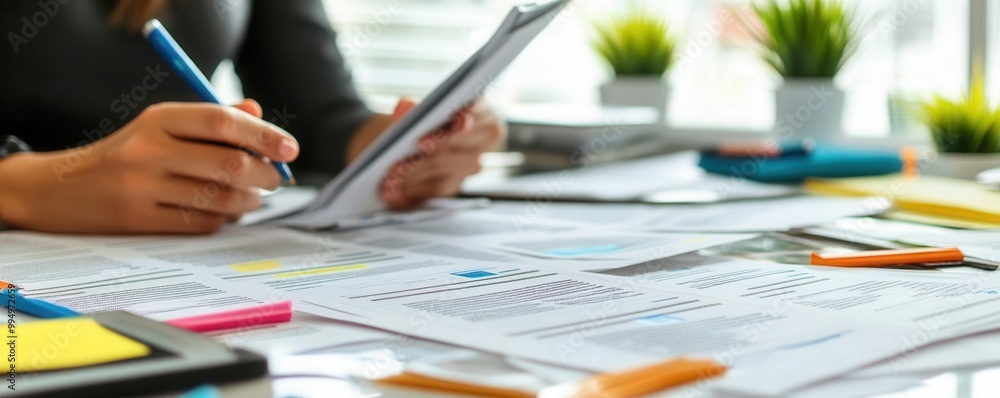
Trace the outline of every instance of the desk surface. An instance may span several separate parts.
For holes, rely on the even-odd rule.
[[[984,369],[955,371],[929,376],[921,382],[919,386],[898,388],[873,396],[880,398],[977,398],[996,397],[1000,388],[1000,367],[992,367]],[[347,398],[352,397],[365,398],[380,397],[396,397],[425,398],[447,396],[462,396],[410,389],[368,384],[330,378],[284,378],[273,381],[274,398],[290,398],[295,397],[304,398],[337,396]],[[843,397],[844,390],[838,392],[830,391],[824,396],[833,397]],[[669,397],[681,395],[666,392],[657,396]],[[226,391],[226,397],[242,395],[230,395],[232,391]],[[704,398],[712,398],[712,395],[705,395]]]

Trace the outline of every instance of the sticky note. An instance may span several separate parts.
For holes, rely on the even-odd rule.
[[[108,329],[89,318],[66,318],[17,324],[13,335],[6,338],[9,352],[14,358],[13,364],[18,372],[34,372],[87,366],[147,356],[150,352],[149,348],[143,344]]]
[[[943,218],[949,218],[986,223],[1000,224],[1000,207],[996,206],[1000,193],[985,189],[975,182],[962,180],[928,176],[912,177],[897,175],[888,176],[836,179],[818,179],[806,181],[806,190],[824,194],[856,196],[877,196],[890,198],[897,209]]]
[[[229,265],[229,267],[238,272],[243,273],[277,269],[281,267],[281,263],[276,260],[265,260],[267,261],[262,261],[243,263]]]

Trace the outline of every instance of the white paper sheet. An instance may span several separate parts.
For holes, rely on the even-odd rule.
[[[628,279],[560,271],[536,267],[500,266],[467,266],[439,262],[391,269],[389,264],[374,265],[362,282],[346,279],[310,281],[313,285],[287,291],[301,300],[366,316],[362,323],[428,339],[442,339],[455,344],[594,371],[620,370],[680,355],[716,356],[735,364],[735,375],[747,374],[726,387],[735,391],[775,394],[870,363],[893,352],[887,343],[904,338],[904,329],[871,324],[832,322],[817,316],[790,313],[770,314],[767,306],[741,304],[692,294],[671,293],[628,285]],[[790,361],[742,368],[743,364],[766,360],[756,353],[771,352],[778,347],[786,347]],[[838,343],[864,348],[863,354],[822,361],[814,354],[836,352]],[[316,311],[319,316],[342,317],[338,312]],[[794,372],[795,378],[764,375]],[[765,377],[770,381],[765,387],[753,381]],[[729,351],[738,346],[738,354]]]
[[[209,238],[197,236],[75,237],[54,236],[22,232],[5,232],[0,235],[0,278],[22,285],[27,296],[49,300],[81,312],[124,310],[160,320],[165,320],[248,307],[268,302],[277,302],[287,299],[266,288],[247,290],[219,277],[284,266],[282,262],[301,267],[324,261],[329,257],[356,259],[366,250],[354,246],[343,248],[315,237],[289,230],[270,228],[227,229]]]
[[[637,230],[656,231],[727,232],[749,232],[782,231],[795,228],[828,223],[844,217],[877,214],[885,209],[874,207],[866,199],[805,196],[791,197],[693,205],[688,204],[668,205],[560,203],[544,201],[495,202],[490,211],[508,218],[513,222],[526,225],[545,219],[570,220],[575,222],[615,226]]]
[[[679,234],[638,232],[619,229],[598,228],[592,225],[556,220],[540,220],[527,224],[519,224],[489,211],[477,210],[457,213],[424,221],[348,231],[334,231],[329,234],[330,238],[390,250],[401,250],[416,254],[444,257],[458,260],[481,261],[492,263],[521,264],[543,264],[550,267],[574,270],[599,270],[620,267],[755,237],[751,234],[724,234],[690,233]]]
[[[239,225],[254,225],[266,221],[286,216],[303,209],[315,200],[318,195],[317,189],[313,187],[305,187],[298,186],[294,187],[282,187],[277,191],[263,197],[262,205],[259,209],[245,214],[238,222]]]
[[[207,333],[213,338],[230,346],[248,349],[267,356],[288,355],[348,344],[384,339],[392,336],[391,334],[373,329],[331,320],[306,313],[296,312],[291,322],[279,324],[266,325],[219,332]]]
[[[905,355],[896,357],[865,368],[849,375],[850,378],[879,378],[897,375],[922,375],[955,370],[1000,365],[1000,332],[989,332],[989,333],[974,335],[922,347]]]
[[[613,275],[631,277],[679,291],[688,291],[746,302],[782,300],[806,311],[821,314],[847,314],[856,319],[866,318],[909,325],[917,331],[908,339],[896,343],[904,352],[929,341],[940,341],[983,331],[1000,329],[1000,283],[986,274],[949,274],[931,271],[905,271],[803,266],[744,260],[684,256],[661,260],[605,272]]]
[[[624,260],[645,261],[677,255],[723,244],[749,239],[757,235],[746,234],[642,233],[619,229],[589,228],[561,234],[527,233],[505,238],[490,246],[495,249],[517,253],[527,256],[552,259],[583,259],[595,261],[608,260]]]

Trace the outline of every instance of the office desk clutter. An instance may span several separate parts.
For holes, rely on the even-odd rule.
[[[897,227],[852,233],[844,222],[870,220],[892,210],[931,210],[934,215],[978,217],[993,211],[985,196],[947,198],[951,207],[900,197],[894,202],[870,198],[878,186],[901,176],[816,180],[802,187],[719,177],[700,170],[694,151],[517,177],[488,189],[523,199],[470,206],[455,204],[425,216],[385,215],[387,222],[323,231],[292,230],[275,226],[233,227],[212,236],[80,237],[4,231],[0,246],[1,279],[15,282],[30,298],[85,314],[122,310],[207,335],[220,342],[275,357],[333,349],[364,367],[391,346],[410,341],[394,353],[404,372],[383,383],[505,396],[504,380],[450,363],[484,356],[518,364],[511,372],[535,387],[514,394],[542,394],[555,385],[595,386],[627,396],[662,388],[706,388],[716,395],[780,396],[856,384],[851,375],[882,366],[891,359],[930,344],[940,345],[1000,329],[992,320],[994,293],[1000,284],[978,266],[967,273],[935,272],[958,261],[984,265],[996,257],[988,230],[975,235],[896,221],[880,221]],[[680,358],[727,372],[678,370],[677,385],[629,371],[674,363]],[[925,340],[910,341],[926,318],[945,314],[949,320]],[[557,192],[543,191],[561,172],[574,176]],[[828,184],[825,193],[846,193],[852,196],[814,196],[817,184]],[[924,271],[856,267],[915,265]],[[739,251],[761,244],[762,256],[745,256]],[[785,233],[788,249],[765,237]],[[790,146],[782,151],[803,154],[812,150]],[[745,147],[724,149],[728,153],[747,154]],[[918,244],[929,249],[905,249]]]
[[[878,215],[880,210],[865,206],[866,199],[797,196],[690,205],[564,203],[496,202],[489,207],[459,209],[431,218],[358,229],[310,232],[271,227],[232,228],[210,237],[75,237],[5,231],[0,245],[3,276],[38,298],[83,313],[122,309],[158,320],[206,320],[213,314],[251,314],[250,318],[228,322],[234,333],[210,335],[217,340],[274,355],[287,355],[336,345],[393,344],[404,336],[415,341],[439,341],[465,348],[461,352],[484,352],[545,367],[566,368],[590,374],[613,374],[682,357],[718,361],[731,371],[710,383],[715,394],[785,395],[872,366],[923,345],[950,341],[995,330],[991,292],[1000,286],[991,275],[853,269],[777,263],[736,257],[701,256],[697,250],[741,244],[763,232],[833,225],[849,217]],[[929,339],[910,346],[901,345],[925,317],[942,313],[954,320]],[[268,315],[253,308],[286,308],[290,299],[298,312],[288,324],[268,325]],[[444,382],[455,382],[456,372],[426,372],[428,366],[446,366],[449,356],[426,363],[412,357],[416,367]],[[990,240],[971,236],[941,247],[957,246],[966,256],[984,256],[968,243]],[[960,297],[967,305],[953,307],[945,297]],[[873,318],[874,308],[899,308]],[[983,280],[973,288],[965,283],[970,275]],[[370,362],[372,352],[351,357]],[[734,344],[741,348],[738,356],[728,351]],[[821,211],[841,204],[843,211]],[[781,314],[772,312],[780,297]],[[899,306],[919,298],[920,305]],[[924,227],[921,232],[947,230]]]
[[[1000,367],[1000,170],[986,171],[997,157],[956,172],[969,152],[996,153],[1000,139],[1000,115],[983,97],[981,76],[969,76],[975,93],[959,104],[939,98],[923,105],[937,150],[946,161],[928,169],[907,135],[875,149],[850,145],[844,92],[833,84],[847,60],[858,62],[865,14],[829,0],[774,1],[742,10],[726,7],[693,7],[719,17],[718,42],[752,44],[783,81],[775,93],[776,123],[756,131],[683,130],[687,111],[706,106],[708,117],[723,119],[722,104],[739,103],[693,81],[705,59],[740,59],[710,52],[701,60],[679,58],[683,35],[637,2],[611,25],[598,22],[596,47],[614,74],[602,90],[602,105],[522,103],[553,96],[518,91],[516,73],[531,70],[529,84],[549,78],[552,71],[572,77],[574,88],[588,70],[511,66],[517,56],[567,42],[537,37],[545,30],[575,31],[568,17],[579,9],[568,0],[513,6],[472,54],[417,102],[387,115],[368,112],[360,95],[390,93],[373,74],[363,73],[356,88],[345,68],[408,59],[382,47],[337,53],[357,40],[335,40],[320,2],[304,2],[285,16],[289,33],[267,18],[291,6],[280,1],[226,6],[218,13],[247,16],[234,66],[249,95],[271,94],[236,106],[252,122],[290,102],[288,131],[301,141],[302,162],[285,165],[249,137],[228,148],[186,136],[188,118],[176,117],[164,136],[192,152],[160,154],[183,168],[157,174],[188,190],[189,177],[210,173],[196,149],[238,155],[247,166],[227,169],[188,197],[150,200],[144,204],[229,224],[209,235],[63,235],[6,228],[49,229],[17,223],[47,213],[38,211],[0,225],[0,289],[7,300],[8,382],[2,397],[127,396],[236,397],[419,396],[565,397],[848,398],[900,392],[952,369]],[[149,41],[148,58],[168,63],[176,82],[219,114],[224,92],[203,60],[213,54],[192,44],[191,60],[141,2],[119,1],[110,19],[132,14],[135,39]],[[446,2],[412,5],[426,14],[375,19],[386,37],[399,33],[398,21],[426,28],[456,19],[464,27],[446,34],[413,34],[405,44],[414,46],[479,24],[470,13],[436,15]],[[161,1],[150,5],[181,40],[192,32],[175,23],[187,2]],[[392,73],[394,88],[419,94],[429,75]],[[481,108],[510,99],[507,147],[501,148],[503,121]],[[8,189],[9,160],[32,153],[0,147],[0,189]],[[239,178],[263,180],[262,170],[289,186],[265,193]],[[300,75],[278,67],[306,68],[308,61],[336,70],[321,76]],[[328,133],[356,127],[353,135],[309,136],[296,125],[313,124]],[[491,125],[492,138],[468,134],[476,123]],[[676,60],[686,76],[665,77]],[[319,172],[336,172],[331,181],[311,182]],[[971,2],[969,15],[987,15],[978,2]],[[410,185],[435,193],[407,196]],[[222,117],[216,133],[233,136]],[[160,88],[143,108],[162,102]],[[307,91],[277,95],[284,85]],[[419,65],[440,60],[421,54]],[[476,149],[440,146],[460,142]]]

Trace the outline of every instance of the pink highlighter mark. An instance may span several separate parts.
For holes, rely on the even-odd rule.
[[[242,328],[250,328],[265,325],[288,322],[292,317],[292,301],[287,301],[275,303],[270,303],[252,307],[170,320],[165,322],[173,326],[195,332],[210,332]]]

